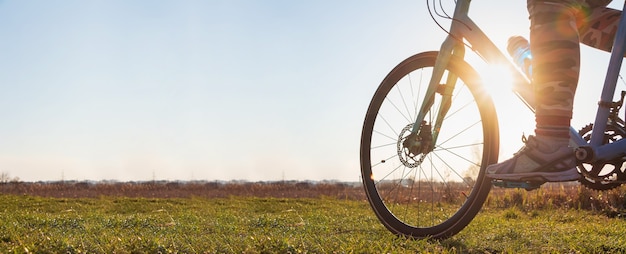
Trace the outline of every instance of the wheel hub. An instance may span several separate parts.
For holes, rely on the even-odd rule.
[[[403,128],[398,137],[397,146],[397,152],[400,160],[407,168],[414,168],[420,165],[423,161],[426,155],[433,150],[431,129],[429,125],[422,123],[420,130],[417,134],[411,131],[413,124],[409,124]]]

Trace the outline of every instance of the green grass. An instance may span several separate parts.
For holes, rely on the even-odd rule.
[[[619,218],[609,218],[602,214],[572,209],[546,209],[523,211],[518,208],[485,208],[467,228],[457,235],[444,241],[412,240],[394,236],[381,226],[366,201],[339,200],[334,198],[265,198],[243,197],[221,198],[179,198],[173,199],[111,197],[66,199],[11,195],[0,195],[0,253],[132,253],[364,253],[492,253],[496,252],[563,253],[580,253],[626,252],[626,222]]]

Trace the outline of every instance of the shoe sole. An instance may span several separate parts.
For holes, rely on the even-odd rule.
[[[541,172],[521,173],[499,174],[492,174],[494,175],[487,174],[486,176],[493,179],[509,181],[516,181],[539,182],[563,182],[579,180],[581,176],[576,167],[565,171],[553,172]]]

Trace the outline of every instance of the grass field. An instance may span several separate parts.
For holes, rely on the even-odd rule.
[[[459,234],[445,241],[413,240],[394,236],[382,227],[366,201],[357,196],[348,196],[344,185],[333,195],[326,194],[308,197],[257,197],[250,195],[223,197],[194,196],[167,198],[110,196],[69,198],[23,194],[0,194],[0,253],[255,253],[502,253],[587,253],[626,253],[626,223],[619,212],[607,213],[605,209],[585,209],[580,202],[578,207],[567,207],[553,199],[559,196],[548,193],[517,191],[494,191],[485,207],[470,225]],[[539,196],[553,198],[550,203]],[[564,195],[569,195],[566,189],[560,188]],[[592,199],[600,200],[597,193]]]

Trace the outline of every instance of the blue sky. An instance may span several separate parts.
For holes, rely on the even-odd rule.
[[[429,18],[425,1],[289,1],[285,0],[135,1],[110,0],[106,1],[34,1],[0,0],[0,120],[0,170],[26,181],[67,179],[168,180],[277,180],[284,179],[315,180],[332,179],[355,181],[360,179],[358,149],[361,126],[367,105],[379,82],[396,63],[419,51],[436,50],[444,35]],[[527,35],[526,1],[488,3],[475,2],[472,9],[477,21],[499,46],[503,48],[509,35]],[[517,142],[522,131],[532,131],[532,123],[505,129],[516,135],[511,139]],[[590,53],[591,63],[604,62],[609,56]]]

